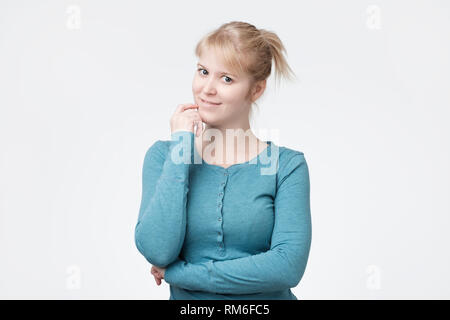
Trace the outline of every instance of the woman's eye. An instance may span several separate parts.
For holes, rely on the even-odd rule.
[[[228,83],[230,83],[234,80],[230,78],[231,77],[225,76],[223,77],[227,78],[231,80],[229,82],[225,81]]]
[[[197,71],[200,71],[200,74],[203,75],[207,75],[207,72],[206,70],[202,68],[198,68]],[[228,81],[224,81],[227,83],[232,83],[233,81],[233,79],[227,76],[223,76],[228,79],[230,80]],[[206,74],[202,72],[203,70],[204,72],[205,70]]]
[[[206,71],[206,70],[202,68],[198,68],[197,70],[199,71],[203,70]],[[204,73],[200,72],[202,75],[206,75]]]

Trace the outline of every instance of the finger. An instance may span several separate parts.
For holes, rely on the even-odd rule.
[[[201,136],[202,132],[202,126],[203,128],[202,121],[198,121],[197,124],[197,136]]]
[[[152,275],[156,278],[161,278],[160,273],[156,270],[155,269],[152,273]]]
[[[186,107],[192,106],[193,104],[188,103],[186,104],[179,104],[177,107],[176,112],[179,113],[183,112],[184,111]]]
[[[184,111],[182,112],[191,113],[197,113],[198,111],[198,106],[194,105],[186,105],[182,110]]]
[[[176,109],[176,113],[180,113],[182,112],[184,107],[190,104],[179,104]]]
[[[161,277],[158,275],[154,275],[155,282],[158,284],[158,282],[162,281],[161,280]]]
[[[200,121],[202,121],[202,119],[198,113],[199,112],[194,111],[190,112],[192,110],[186,110],[186,116],[193,120]]]
[[[203,133],[204,129],[204,124],[203,120],[199,114],[198,117],[198,127],[197,129],[199,132],[200,137]]]
[[[198,109],[198,106],[197,105],[189,104],[183,104],[185,105],[180,105],[182,106],[180,110],[180,112],[183,112],[190,109]]]

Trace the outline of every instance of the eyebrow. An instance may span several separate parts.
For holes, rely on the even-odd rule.
[[[237,77],[237,76],[233,74],[228,72],[223,71],[219,72],[221,71],[217,72],[220,74],[228,74],[234,76],[232,77]],[[208,69],[207,67],[202,65],[199,63],[197,63],[197,66],[200,66],[206,69]]]

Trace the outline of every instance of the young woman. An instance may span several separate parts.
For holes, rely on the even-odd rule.
[[[264,91],[273,59],[278,75],[289,76],[290,69],[282,53],[285,49],[277,35],[244,22],[234,21],[223,25],[200,40],[196,48],[198,61],[192,87],[195,103],[180,104],[171,118],[171,141],[158,140],[147,151],[143,164],[142,197],[138,220],[135,230],[135,240],[138,250],[153,266],[151,271],[158,285],[164,280],[170,284],[170,299],[298,299],[290,290],[299,283],[306,268],[311,242],[310,188],[308,167],[303,152],[276,145],[271,141],[261,141],[251,132],[249,122],[251,107]],[[251,144],[249,150],[236,150],[233,142],[247,138]],[[209,145],[202,144],[211,135],[215,138]],[[181,149],[184,159],[178,159]]]

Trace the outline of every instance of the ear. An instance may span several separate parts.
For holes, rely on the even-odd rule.
[[[267,79],[263,79],[265,80],[258,81],[254,86],[252,90],[251,98],[252,102],[256,101],[263,93],[264,92],[266,87]]]

